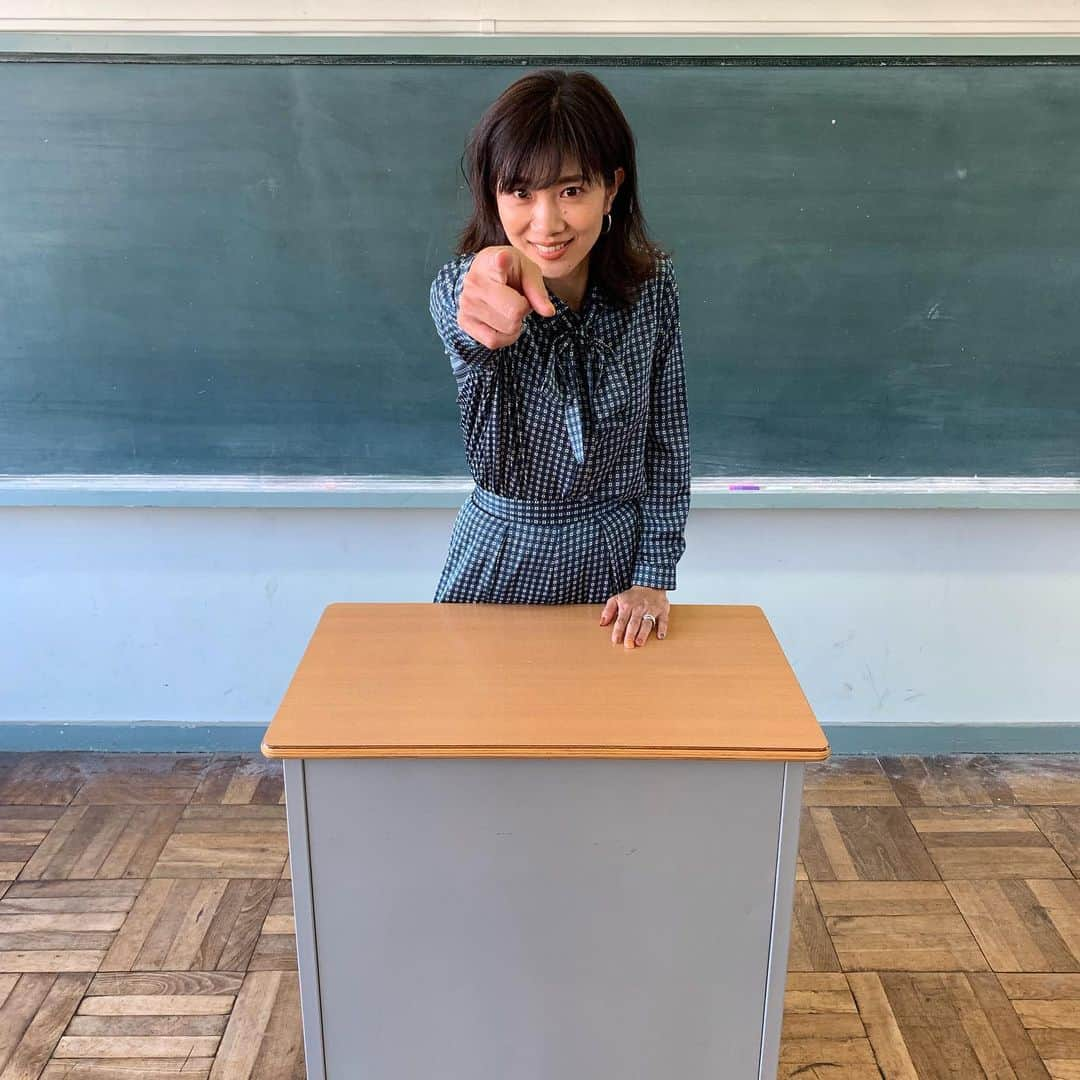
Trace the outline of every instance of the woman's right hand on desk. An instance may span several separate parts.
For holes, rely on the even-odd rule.
[[[459,327],[490,350],[506,347],[518,339],[523,329],[525,317],[534,310],[543,316],[552,317],[555,313],[539,266],[512,246],[491,246],[480,251],[474,258],[465,279],[460,296],[457,320]]]

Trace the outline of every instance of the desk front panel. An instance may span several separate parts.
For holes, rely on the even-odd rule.
[[[773,921],[785,765],[781,763],[689,760],[367,759],[305,761],[306,828],[294,827],[297,809],[290,804],[290,837],[295,863],[309,857],[315,958],[301,956],[301,974],[312,988],[316,964],[327,1080],[552,1080],[556,1078],[617,1077],[621,1080],[739,1080],[758,1077]]]

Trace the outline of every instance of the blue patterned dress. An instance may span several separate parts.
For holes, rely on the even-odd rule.
[[[548,318],[531,311],[519,338],[510,346],[490,351],[458,326],[456,318],[462,286],[474,254],[454,257],[438,271],[430,290],[430,310],[456,380],[466,456],[476,487],[454,522],[448,555],[435,594],[434,601],[517,603],[600,603],[635,584],[672,590],[676,584],[676,565],[684,550],[690,479],[689,437],[677,283],[671,259],[665,256],[631,308],[618,309],[595,282],[590,282],[580,313],[548,291],[557,314]]]

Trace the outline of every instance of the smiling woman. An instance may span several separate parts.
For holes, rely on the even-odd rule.
[[[586,73],[546,69],[517,80],[489,107],[468,140],[464,161],[475,208],[459,239],[457,254],[438,271],[430,292],[430,309],[456,378],[466,454],[477,487],[457,517],[435,600],[508,603],[598,603],[615,643],[644,646],[653,629],[666,637],[676,565],[682,554],[689,501],[689,440],[677,286],[671,258],[650,241],[638,199],[634,137],[617,103],[600,81]]]
[[[498,214],[505,234],[511,245],[528,258],[543,260],[547,287],[575,311],[580,310],[587,286],[590,252],[601,234],[603,217],[607,216],[625,174],[623,167],[616,168],[612,186],[587,182],[575,160],[566,158],[560,167],[567,172],[549,186],[538,191],[514,185],[507,190],[500,190],[497,197]]]

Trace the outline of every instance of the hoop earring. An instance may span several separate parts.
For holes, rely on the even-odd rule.
[[[607,229],[602,229],[600,235],[605,235],[611,231],[612,225],[612,216],[610,212],[604,215],[606,219],[607,225]]]

